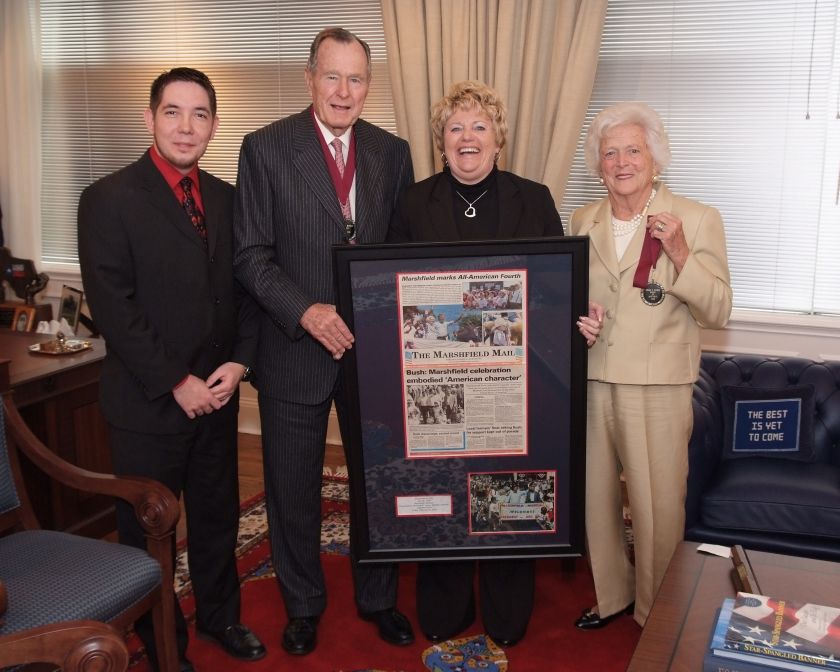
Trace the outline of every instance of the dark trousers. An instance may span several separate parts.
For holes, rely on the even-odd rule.
[[[423,632],[449,636],[466,620],[467,611],[474,606],[474,576],[476,565],[479,571],[479,596],[482,620],[486,632],[494,639],[517,640],[525,634],[533,607],[535,574],[535,561],[530,559],[517,560],[491,560],[443,562],[422,562],[418,564],[416,588],[416,598],[419,623]]]
[[[318,616],[326,609],[326,589],[320,558],[321,486],[327,428],[332,397],[317,404],[300,404],[259,394],[259,401],[263,443],[266,502],[273,562],[288,616],[292,618]],[[395,607],[398,574],[396,565],[361,566],[350,556],[357,608],[364,613]],[[334,397],[343,436],[347,436],[344,397],[338,383]],[[355,537],[355,517],[351,509],[350,536]],[[351,482],[351,504],[355,485]]]
[[[143,434],[110,427],[110,444],[115,474],[146,476],[162,482],[178,497],[183,494],[188,529],[187,542],[189,571],[196,604],[196,627],[202,631],[216,632],[240,621],[240,591],[235,557],[239,509],[236,408],[225,406],[221,411],[196,419],[193,432],[185,434]],[[120,543],[146,549],[145,537],[132,509],[120,501],[116,507]],[[135,623],[135,629],[146,647],[152,666],[158,668],[151,616],[147,613]],[[179,655],[183,659],[187,646],[187,625],[176,599],[176,624]],[[235,397],[229,404],[237,404]]]

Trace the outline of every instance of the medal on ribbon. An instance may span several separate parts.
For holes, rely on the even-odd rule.
[[[652,237],[650,232],[646,232],[638,266],[634,275],[633,286],[641,289],[640,295],[643,302],[649,306],[656,306],[661,304],[665,297],[665,290],[661,284],[650,278],[652,271],[655,267],[662,245],[660,240]]]
[[[661,304],[664,300],[665,295],[664,288],[657,282],[652,280],[641,290],[641,296],[642,300],[646,305],[653,306]]]
[[[351,218],[344,218],[344,227],[345,233],[344,237],[346,242],[353,244],[355,243],[355,221]]]

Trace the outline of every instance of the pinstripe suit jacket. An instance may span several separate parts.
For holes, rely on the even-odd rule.
[[[331,396],[339,366],[326,349],[299,326],[301,315],[314,303],[335,304],[335,295],[331,245],[343,243],[343,219],[311,113],[311,108],[273,123],[246,136],[241,147],[234,219],[236,246],[235,264],[237,277],[264,310],[255,378],[261,394],[301,403],[318,404]],[[403,189],[414,181],[408,143],[360,119],[354,124],[356,148],[356,238],[359,243],[384,242],[392,212]]]

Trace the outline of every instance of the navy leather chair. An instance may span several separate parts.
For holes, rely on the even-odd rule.
[[[703,353],[700,376],[694,388],[694,428],[689,447],[689,467],[685,539],[727,545],[742,544],[745,548],[827,560],[840,561],[840,362],[818,363],[808,359]],[[742,457],[724,460],[724,409],[722,405],[722,389],[726,386],[746,387],[764,390],[813,386],[813,456],[807,460],[772,457]]]
[[[64,461],[44,446],[29,430],[11,400],[11,394],[5,394],[0,409],[0,585],[0,632],[0,668],[37,662],[57,664],[63,670],[125,670],[129,660],[122,635],[139,615],[152,610],[162,672],[176,672],[178,668],[174,618],[173,571],[173,533],[180,511],[174,495],[161,484],[149,479],[119,477],[86,471]],[[79,490],[119,497],[131,503],[147,533],[148,552],[107,541],[87,538],[63,532],[39,529],[22,480],[17,450],[26,455],[33,464],[51,478]]]

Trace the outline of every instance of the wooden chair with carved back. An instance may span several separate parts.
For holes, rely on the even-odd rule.
[[[5,594],[6,603],[0,614],[0,667],[48,662],[67,671],[124,671],[129,661],[123,635],[137,617],[151,610],[161,672],[177,672],[179,666],[175,634],[173,579],[173,533],[180,513],[178,501],[167,487],[150,479],[96,473],[71,465],[54,454],[29,430],[7,391],[0,408],[0,608]],[[65,532],[41,529],[31,507],[20,469],[19,452],[53,480],[82,491],[121,498],[132,505],[147,536],[147,552],[109,541],[83,537]]]

